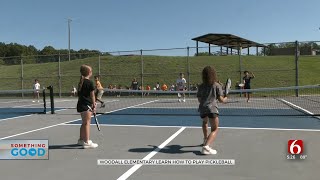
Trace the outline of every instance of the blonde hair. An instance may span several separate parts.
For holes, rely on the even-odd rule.
[[[93,69],[89,66],[84,64],[84,66],[83,64],[80,68],[80,75],[81,73],[80,81],[78,85],[78,89],[80,92],[85,78],[86,77],[91,73],[89,72]]]

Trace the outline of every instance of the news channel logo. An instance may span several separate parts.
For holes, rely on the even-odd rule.
[[[290,139],[289,141],[288,139],[287,150],[287,157],[285,157],[289,160],[303,160],[307,159],[308,156],[305,153],[305,145],[303,140],[299,139]]]
[[[5,160],[11,160],[9,159],[18,160],[47,160],[49,159],[49,155],[48,146],[49,145],[48,140],[0,140],[0,159]]]

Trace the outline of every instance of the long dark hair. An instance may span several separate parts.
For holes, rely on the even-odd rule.
[[[217,83],[217,76],[215,68],[211,66],[207,66],[203,69],[202,74],[202,80],[204,85],[213,85],[216,81]]]

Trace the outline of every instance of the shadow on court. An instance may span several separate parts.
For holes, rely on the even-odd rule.
[[[192,148],[196,147],[199,148],[203,146],[201,145],[189,146],[173,145],[169,145],[160,150],[159,153],[172,154],[177,154],[192,153],[196,155],[201,156],[203,155],[200,150],[182,150],[185,148]],[[142,153],[151,152],[157,149],[159,147],[157,146],[151,145],[147,145],[151,147],[149,148],[139,148],[129,149],[129,152]]]
[[[83,149],[83,146],[81,146],[77,144],[68,144],[64,145],[51,145],[50,144],[49,149]]]

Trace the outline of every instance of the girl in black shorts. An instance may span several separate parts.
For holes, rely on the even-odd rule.
[[[80,137],[78,141],[78,145],[80,145],[84,147],[85,148],[94,148],[98,147],[98,144],[94,143],[89,139],[90,131],[90,126],[92,113],[89,109],[88,106],[90,106],[94,112],[96,107],[94,90],[95,90],[93,83],[90,79],[92,75],[92,69],[90,66],[86,65],[82,65],[80,68],[81,77],[80,80],[78,87],[78,97],[77,110],[81,115],[82,120],[82,124],[80,130]]]
[[[202,124],[202,128],[204,137],[202,152],[204,154],[216,154],[217,151],[209,147],[215,139],[217,134],[219,122],[219,113],[218,109],[217,100],[221,102],[225,102],[227,98],[223,96],[223,92],[222,87],[218,82],[216,72],[214,68],[210,66],[208,66],[203,69],[202,74],[202,83],[198,89],[197,95],[199,103],[199,108],[200,116],[203,120]],[[211,128],[211,132],[208,137],[208,121],[210,121]]]

